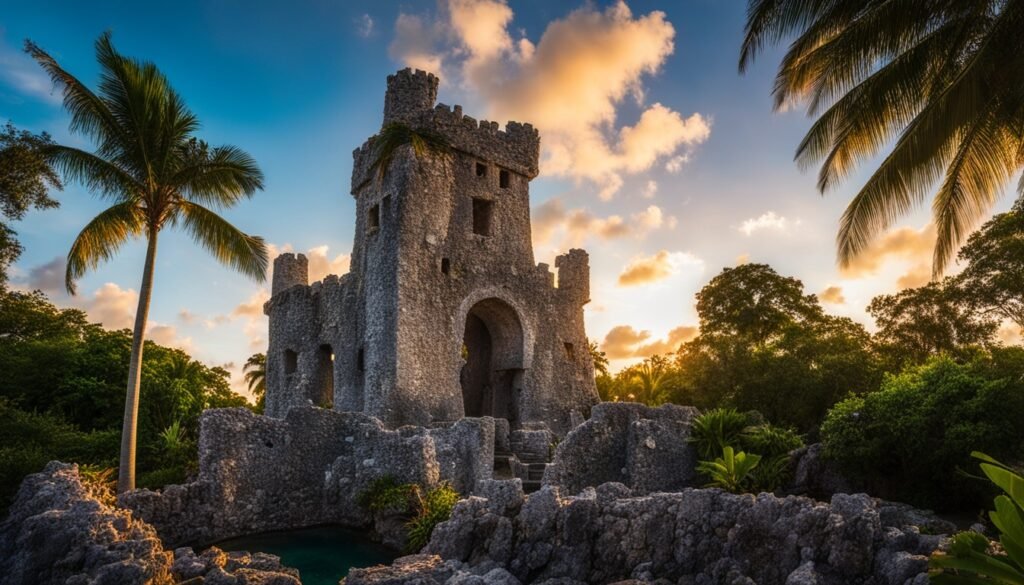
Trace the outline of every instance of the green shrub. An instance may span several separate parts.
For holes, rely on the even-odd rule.
[[[692,426],[689,441],[694,444],[701,458],[706,459],[711,459],[722,455],[725,447],[738,444],[740,437],[751,423],[750,415],[731,408],[716,408],[705,412],[695,419]]]
[[[140,473],[137,479],[137,487],[149,489],[159,489],[169,485],[184,484],[187,480],[188,473],[185,467],[178,466],[158,469],[151,471]]]
[[[791,451],[804,447],[804,442],[801,436],[793,429],[778,427],[768,424],[757,426],[749,427],[739,436],[739,444],[745,451],[757,453],[765,457],[788,456]]]
[[[357,496],[357,503],[362,507],[371,511],[391,511],[402,514],[410,512],[412,507],[411,500],[414,492],[419,486],[410,483],[400,484],[391,476],[384,476],[374,480],[366,489]]]
[[[1013,469],[984,454],[976,452],[971,455],[982,461],[981,467],[986,476],[1005,493],[995,498],[995,510],[990,513],[990,518],[1000,533],[999,547],[994,547],[983,535],[973,532],[964,532],[954,535],[948,554],[937,550],[930,559],[930,581],[937,584],[986,583],[1003,583],[1009,585],[1024,585],[1024,477]]]
[[[1020,366],[1002,361],[999,354],[993,358],[986,358],[967,364],[959,364],[946,357],[933,358],[921,366],[910,368],[898,375],[888,377],[877,392],[851,397],[837,404],[828,414],[821,430],[826,456],[838,462],[845,473],[864,482],[870,493],[924,507],[946,509],[968,509],[980,507],[992,495],[990,487],[958,472],[969,467],[970,459],[965,454],[978,450],[1003,458],[1019,457],[1024,441],[1024,383]]]
[[[416,486],[417,506],[418,510],[416,516],[406,524],[407,530],[407,548],[410,553],[419,551],[428,543],[434,528],[439,524],[449,519],[454,508],[461,496],[448,482],[427,491],[425,495],[420,496],[419,486]]]
[[[744,492],[750,486],[752,478],[751,473],[758,465],[762,458],[758,455],[741,452],[735,452],[731,446],[724,446],[722,456],[712,461],[701,461],[698,465],[698,470],[711,480],[705,487],[714,487],[721,488],[734,493]]]

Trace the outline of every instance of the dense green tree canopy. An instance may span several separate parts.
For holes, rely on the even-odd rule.
[[[966,266],[956,279],[956,285],[960,292],[960,298],[969,303],[972,309],[993,316],[1009,320],[1019,327],[1024,328],[1024,198],[1017,200],[1011,211],[995,216],[970,237],[959,253],[959,260]]]

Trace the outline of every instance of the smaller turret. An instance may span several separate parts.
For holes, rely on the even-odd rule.
[[[590,271],[589,266],[589,255],[583,249],[572,249],[567,253],[556,257],[555,264],[558,271],[558,290],[582,305],[588,303],[590,299],[589,280]]]
[[[383,126],[396,122],[410,123],[419,113],[433,109],[437,97],[439,80],[435,75],[423,71],[406,68],[392,75],[388,76],[384,110]]]
[[[272,297],[297,285],[308,286],[308,259],[302,254],[285,253],[278,256],[274,261],[274,269],[272,285]]]

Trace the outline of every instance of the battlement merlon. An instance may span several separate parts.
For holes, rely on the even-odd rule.
[[[450,107],[444,104],[435,104],[437,78],[431,74],[407,69],[388,77],[388,91],[385,101],[385,123],[398,122],[408,125],[416,130],[435,134],[453,149],[532,179],[539,174],[540,134],[532,125],[509,121],[503,131],[498,123],[484,120],[478,121],[472,117],[463,115],[461,106]],[[371,176],[369,170],[374,158],[373,146],[374,136],[353,152],[354,159],[352,181],[353,195]]]
[[[555,264],[558,274],[558,291],[583,306],[590,301],[590,279],[589,256],[587,252],[581,249],[572,249],[567,253],[556,257]]]

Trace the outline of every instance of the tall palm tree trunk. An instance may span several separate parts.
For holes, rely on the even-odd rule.
[[[133,333],[133,340],[130,359],[122,434],[118,483],[117,490],[119,494],[135,488],[135,472],[139,398],[145,333],[152,290],[158,231],[151,228],[148,232],[148,244]]]

